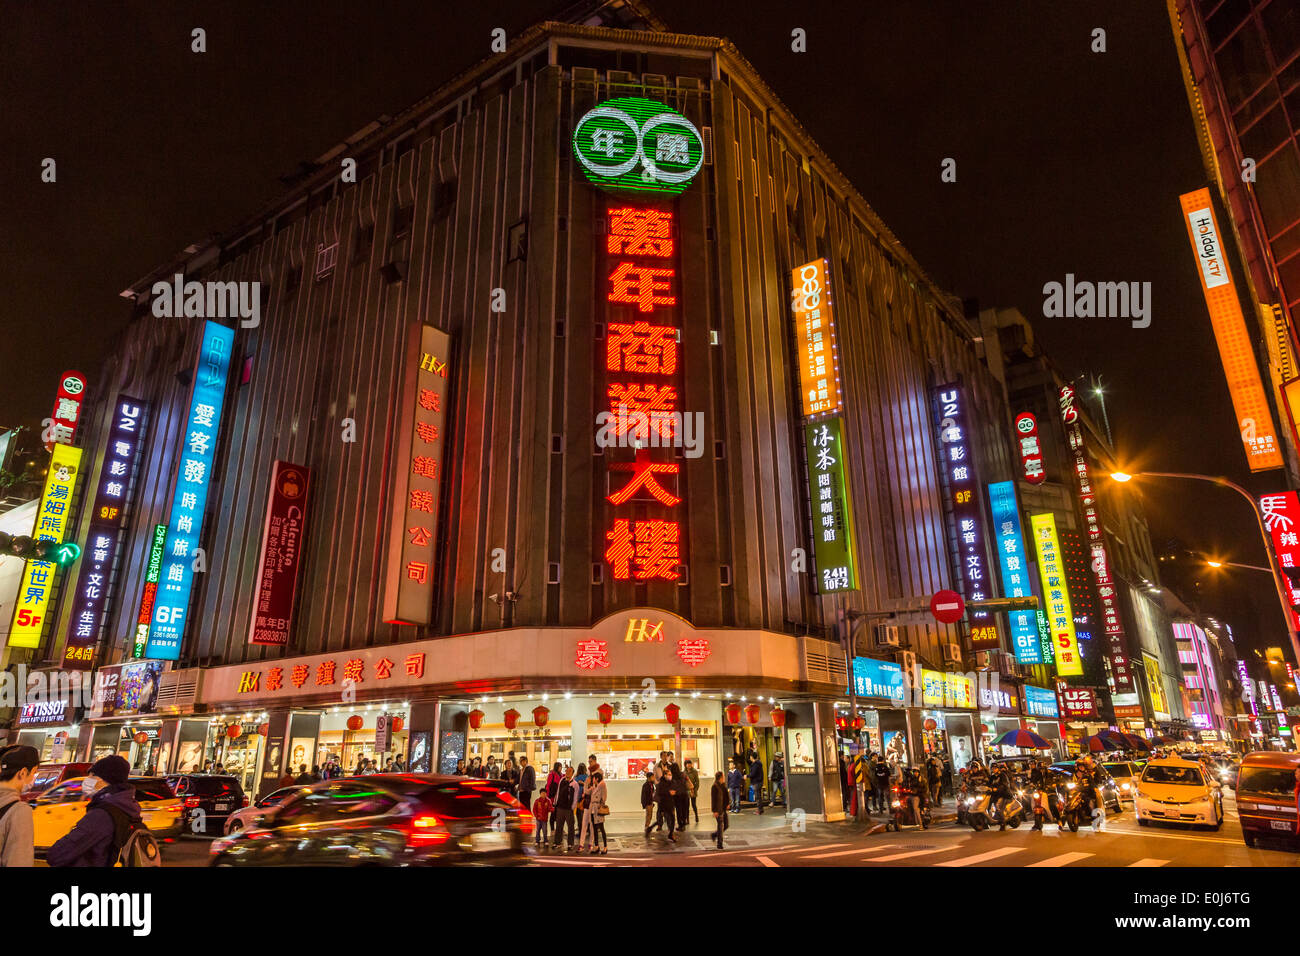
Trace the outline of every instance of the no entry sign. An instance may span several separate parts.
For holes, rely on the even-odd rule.
[[[941,590],[933,595],[930,602],[930,610],[935,619],[941,623],[948,624],[956,623],[964,617],[965,609],[963,599],[957,592],[950,590]]]

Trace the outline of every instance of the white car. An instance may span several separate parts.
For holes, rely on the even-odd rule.
[[[1208,777],[1200,764],[1178,759],[1167,758],[1148,762],[1136,784],[1135,795],[1135,812],[1140,825],[1147,826],[1152,822],[1182,823],[1207,826],[1218,831],[1224,819],[1221,791],[1217,784]]]
[[[229,835],[257,825],[270,812],[292,797],[309,788],[309,786],[300,784],[281,788],[272,792],[251,805],[231,813],[226,819],[223,831],[224,835]]]
[[[1116,783],[1121,801],[1132,803],[1135,799],[1135,792],[1141,772],[1132,761],[1105,761],[1102,765]]]

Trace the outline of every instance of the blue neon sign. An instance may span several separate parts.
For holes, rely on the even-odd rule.
[[[897,664],[864,657],[856,657],[854,661],[853,675],[854,679],[854,693],[860,697],[884,698],[901,705],[904,698],[904,680],[901,666]]]
[[[1025,684],[1022,689],[1025,702],[1027,715],[1033,717],[1058,718],[1059,712],[1056,694],[1051,690]]]
[[[170,514],[156,601],[145,657],[158,660],[178,660],[193,581],[192,563],[199,544],[209,485],[213,478],[213,465],[234,338],[233,330],[209,321],[205,325],[201,349],[198,357],[188,415],[182,436],[182,447],[172,508]]]
[[[991,483],[988,488],[992,521],[996,537],[1004,592],[1008,597],[1023,597],[1032,595],[1031,584],[1013,482]],[[1033,611],[1011,611],[1008,615],[1015,654],[1017,662],[1031,664],[1043,662],[1037,624]]]

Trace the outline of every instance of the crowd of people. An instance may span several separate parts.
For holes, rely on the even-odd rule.
[[[886,755],[875,751],[850,758],[840,755],[840,782],[845,809],[851,815],[856,814],[857,781],[861,777],[867,811],[871,813],[888,813],[891,809],[890,791],[898,785],[900,793],[919,808],[941,806],[945,796],[954,796],[954,781],[951,760],[947,754],[930,753],[920,767],[909,767],[899,757],[897,751],[890,750]]]

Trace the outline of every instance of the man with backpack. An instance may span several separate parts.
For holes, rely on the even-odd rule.
[[[51,845],[46,857],[49,867],[112,867],[122,858],[159,861],[158,846],[143,821],[134,788],[128,782],[130,766],[120,755],[110,755],[97,761],[82,782],[82,795],[93,793],[82,818],[70,832]]]
[[[32,807],[21,799],[21,794],[31,783],[40,760],[36,749],[24,744],[0,749],[0,867],[30,867],[34,865],[34,828]]]

